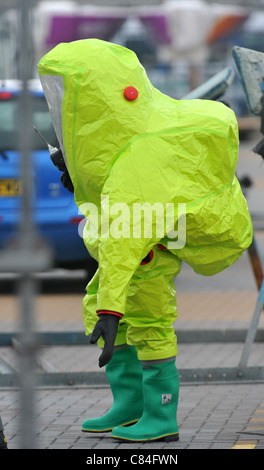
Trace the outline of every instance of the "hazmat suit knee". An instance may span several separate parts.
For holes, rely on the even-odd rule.
[[[128,292],[126,304],[126,311],[124,316],[119,322],[119,326],[116,337],[115,346],[126,344],[136,346],[139,360],[151,360],[168,358],[177,355],[177,343],[173,324],[177,317],[177,310],[175,286],[173,280],[180,271],[180,259],[161,246],[156,245],[151,251],[150,255],[140,265],[132,277]],[[98,288],[98,281],[99,273],[97,272],[95,276],[89,284],[87,288],[87,293],[83,302],[83,308],[84,322],[86,326],[86,332],[90,336],[98,319],[96,313],[96,307]],[[99,339],[99,345],[103,348],[103,340]]]

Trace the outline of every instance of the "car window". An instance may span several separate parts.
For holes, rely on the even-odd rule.
[[[18,96],[7,93],[0,95],[0,151],[11,150],[17,150],[19,147],[18,133],[19,127],[19,100]],[[47,104],[45,98],[41,96],[34,96],[32,100],[32,123],[40,132],[51,145],[59,147],[51,120]],[[30,123],[31,133],[31,147],[35,150],[47,149],[47,146],[41,138],[33,129]]]

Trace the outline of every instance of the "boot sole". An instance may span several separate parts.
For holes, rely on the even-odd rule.
[[[152,438],[144,439],[133,439],[125,438],[117,436],[110,436],[117,440],[121,442],[146,442],[161,441],[170,442],[175,441],[179,441],[179,433],[177,433],[173,434],[165,435],[161,436]]]
[[[82,432],[96,433],[100,433],[111,432],[114,428],[116,426],[113,426],[113,427],[105,429],[100,430],[92,429],[83,429],[82,427]],[[134,424],[140,420],[138,419],[122,424],[120,424],[119,427],[124,427],[129,426],[133,424]]]

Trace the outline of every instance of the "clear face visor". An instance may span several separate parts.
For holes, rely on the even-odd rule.
[[[67,164],[63,139],[62,120],[62,106],[64,91],[63,81],[63,77],[59,76],[47,75],[41,75],[40,79],[44,93],[48,106],[53,126],[61,149],[66,166]]]

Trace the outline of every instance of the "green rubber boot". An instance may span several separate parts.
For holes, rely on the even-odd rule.
[[[143,368],[143,379],[144,409],[143,414],[140,420],[135,424],[126,428],[116,427],[113,430],[111,436],[120,440],[131,441],[150,441],[160,439],[167,441],[175,441],[179,440],[179,435],[177,421],[178,391],[179,393],[179,378],[174,359],[173,361],[158,363]]]
[[[124,426],[138,421],[142,415],[143,411],[142,375],[142,366],[137,357],[136,349],[133,347],[129,347],[115,350],[112,358],[106,366],[106,373],[111,389],[113,396],[113,406],[104,416],[92,419],[85,420],[82,425],[82,431],[87,432],[106,432],[110,431],[116,426]]]

